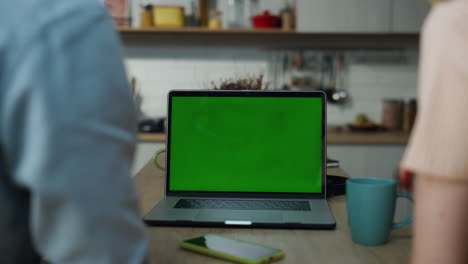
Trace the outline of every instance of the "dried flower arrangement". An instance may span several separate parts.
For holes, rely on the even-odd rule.
[[[268,82],[264,83],[263,80],[263,75],[261,75],[257,77],[249,77],[234,79],[229,79],[223,80],[217,85],[213,82],[212,81],[212,86],[214,90],[267,90],[269,85],[269,83]]]

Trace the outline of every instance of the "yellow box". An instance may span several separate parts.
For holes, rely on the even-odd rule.
[[[155,27],[184,27],[185,22],[184,15],[184,7],[178,6],[153,6],[153,19]]]

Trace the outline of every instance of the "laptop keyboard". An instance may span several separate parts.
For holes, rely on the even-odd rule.
[[[213,209],[246,210],[271,210],[294,211],[311,211],[310,206],[308,201],[297,201],[275,200],[233,200],[211,199],[180,199],[173,208],[198,209]]]

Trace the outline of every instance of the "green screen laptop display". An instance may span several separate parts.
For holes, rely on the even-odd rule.
[[[322,186],[322,98],[298,97],[204,97],[174,96],[171,103],[170,156],[170,172],[169,191],[257,192],[308,193],[321,193]]]

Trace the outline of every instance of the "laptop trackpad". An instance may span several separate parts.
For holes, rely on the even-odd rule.
[[[194,221],[222,222],[230,220],[239,221],[265,222],[270,223],[283,222],[282,213],[280,212],[259,211],[245,210],[202,210],[194,217]]]

